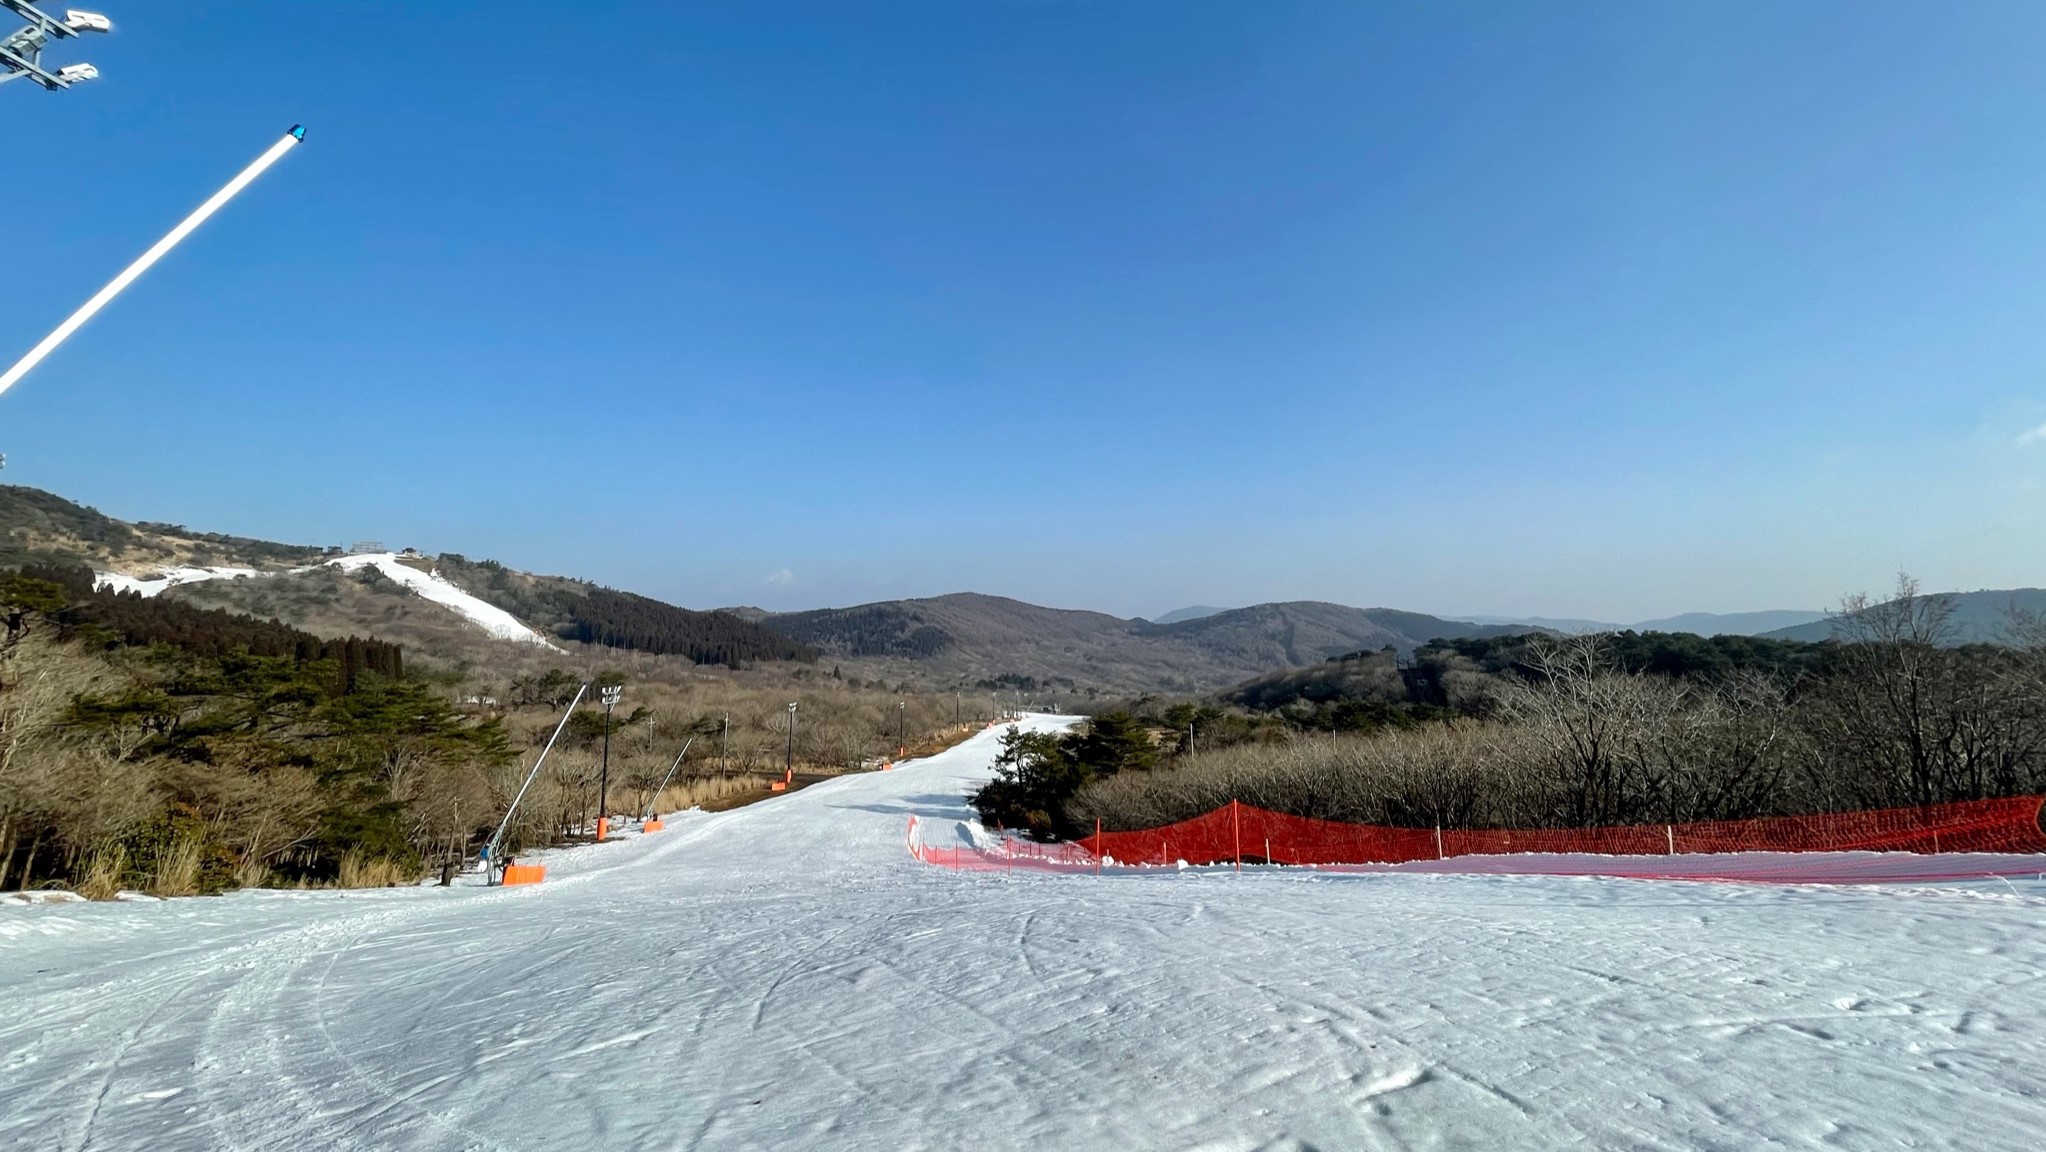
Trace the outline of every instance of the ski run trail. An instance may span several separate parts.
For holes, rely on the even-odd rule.
[[[662,832],[549,855],[547,882],[535,887],[248,893],[164,902],[0,906],[0,1149],[1215,1149],[2038,1149],[2046,1138],[2046,883],[1821,888],[1552,877],[1316,874],[1302,870],[1165,870],[1109,876],[955,872],[912,862],[904,848],[906,816],[921,814],[927,839],[966,834],[964,792],[989,772],[999,733],[987,732],[934,759],[837,780],[725,814],[681,814]]]

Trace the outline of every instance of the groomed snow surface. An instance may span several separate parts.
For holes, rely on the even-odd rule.
[[[831,782],[727,814],[677,816],[663,833],[550,855],[547,882],[523,888],[239,894],[212,900],[0,908],[0,1147],[86,1149],[937,1149],[1810,1148],[2037,1149],[2046,1128],[2046,884],[1823,888],[1571,878],[1202,870],[1109,876],[965,873],[913,863],[905,851],[905,817],[919,812],[927,839],[966,834],[963,792],[990,770],[995,732],[931,760]]]
[[[353,554],[323,563],[351,573],[369,566],[424,598],[446,607],[495,638],[537,644],[551,648],[556,647],[509,613],[464,591],[435,572],[425,573],[400,561],[398,553]],[[225,568],[184,567],[168,569],[147,579],[106,572],[96,573],[96,586],[136,592],[151,598],[176,585],[214,579],[259,578],[275,574],[244,568]],[[295,573],[313,570],[309,567],[290,570]]]

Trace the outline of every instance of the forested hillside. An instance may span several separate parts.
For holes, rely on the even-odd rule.
[[[1079,742],[1027,749],[982,807],[993,818],[1065,835],[1100,820],[1109,829],[1152,826],[1198,814],[1232,799],[1301,815],[1414,827],[1569,828],[1790,815],[2027,795],[2046,790],[2046,621],[2020,614],[2007,620],[2001,644],[1967,643],[1958,597],[1922,594],[1906,579],[1887,600],[1853,602],[1826,642],[1638,632],[1449,639],[1402,652],[1389,648],[1259,677],[1207,699],[1147,698],[1097,716],[1096,727],[1114,734],[1147,727],[1146,755],[1163,759],[1153,771]]]
[[[373,639],[324,639],[277,624],[165,599],[94,590],[87,569],[31,568],[0,576],[0,602],[9,626],[0,650],[0,884],[75,883],[96,895],[134,886],[169,894],[205,892],[272,879],[330,881],[377,861],[404,872],[442,836],[467,831],[459,807],[467,796],[470,821],[488,802],[489,782],[480,774],[509,760],[510,752],[495,722],[458,715],[439,688],[407,674],[399,647]],[[407,809],[410,797],[430,794],[457,807]]]
[[[215,660],[237,655],[290,659],[296,666],[334,660],[339,690],[345,692],[364,672],[397,678],[403,674],[402,648],[376,639],[325,639],[280,623],[218,609],[205,609],[170,597],[148,597],[96,588],[90,568],[56,565],[28,566],[4,577],[4,601],[14,609],[9,621],[10,635],[26,630],[30,613],[39,612],[53,625],[60,640],[79,639],[89,647],[110,648],[164,646]]]
[[[195,532],[174,524],[143,522],[130,524],[37,488],[0,484],[0,567],[27,564],[85,564],[102,569],[126,570],[179,565],[224,565],[258,568],[312,563],[334,553],[334,549],[284,544],[223,534]]]
[[[725,612],[687,610],[644,596],[566,578],[538,576],[516,572],[493,560],[473,561],[456,554],[443,554],[434,562],[442,575],[463,589],[519,617],[538,630],[561,639],[656,654],[681,656],[699,664],[739,665],[764,660],[813,660],[818,650],[779,631]]]

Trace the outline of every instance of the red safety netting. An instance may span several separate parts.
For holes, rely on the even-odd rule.
[[[1590,858],[1692,857],[1740,853],[1787,853],[2046,854],[2040,819],[2046,798],[2034,796],[1919,807],[1793,817],[1563,830],[1433,830],[1361,825],[1299,817],[1234,803],[1185,821],[1154,829],[1098,833],[1075,842],[1043,844],[1004,835],[970,832],[960,823],[951,843],[927,843],[916,816],[910,817],[908,849],[917,860],[956,869],[1075,872],[1124,867],[1265,863],[1320,866],[1423,866],[1456,858],[1525,855]],[[1770,877],[1812,875],[1800,865],[1765,861],[1757,866]],[[1725,868],[1687,865],[1678,871],[1698,878],[1719,877]],[[2030,861],[2006,861],[1988,874],[2031,870]],[[1875,875],[1865,862],[1841,872],[1840,880]],[[1578,873],[1609,868],[1579,859],[1562,870]],[[1736,870],[1721,878],[1753,878]]]
[[[1078,843],[1040,843],[1002,835],[989,837],[985,840],[956,839],[951,843],[927,844],[918,816],[910,815],[905,842],[912,857],[922,862],[954,869],[977,871],[1007,871],[1019,868],[1036,871],[1099,871],[1103,862],[1095,853]]]
[[[1791,817],[1561,830],[1433,830],[1351,824],[1293,816],[1234,803],[1195,818],[1155,829],[1099,833],[1079,841],[1091,854],[1125,864],[1206,864],[1239,861],[1303,864],[1396,863],[1470,855],[1542,854],[1659,855],[1767,852],[1865,851],[1929,853],[2046,853],[2039,817],[2046,798],[2034,796],[1919,807]]]

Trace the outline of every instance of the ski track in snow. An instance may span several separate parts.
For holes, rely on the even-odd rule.
[[[730,813],[678,815],[664,833],[547,855],[548,881],[534,888],[245,893],[209,900],[0,908],[0,1147],[83,1149],[433,1149],[1068,1148],[1072,1149],[1821,1148],[2032,1149],[2046,1129],[2046,886],[1767,887],[1549,877],[1317,875],[1261,870],[1094,876],[961,873],[915,864],[902,846],[909,811],[939,829],[964,817],[963,791],[989,771],[994,732],[930,760],[831,782]]]

